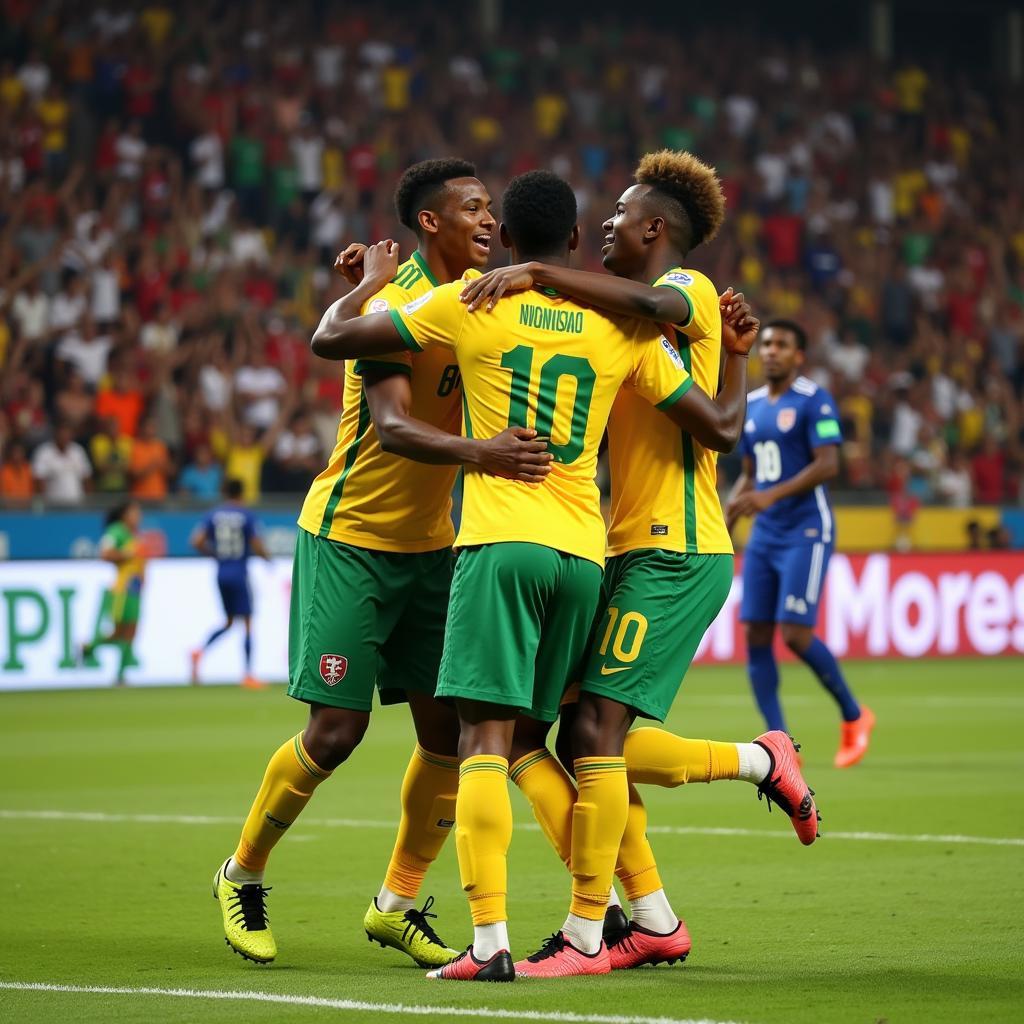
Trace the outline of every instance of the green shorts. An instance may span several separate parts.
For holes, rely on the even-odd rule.
[[[684,554],[656,549],[639,549],[609,559],[603,578],[600,611],[595,626],[590,654],[580,689],[613,699],[633,708],[642,716],[662,721],[666,717],[702,638],[727,600],[733,579],[733,556],[729,554]]]
[[[109,615],[114,627],[137,625],[140,616],[141,596],[141,583],[137,586],[130,585],[123,591],[109,591]]]
[[[303,701],[369,712],[375,686],[379,689],[382,704],[404,701],[407,689],[433,695],[437,680],[452,576],[453,556],[450,548],[424,553],[392,553],[359,548],[298,530],[293,570],[289,630],[289,695]]]
[[[600,592],[601,569],[595,562],[540,545],[521,542],[504,542],[463,549],[456,564],[437,696],[468,699],[515,708],[536,719],[548,722],[556,719],[562,693],[583,667],[589,633]]]

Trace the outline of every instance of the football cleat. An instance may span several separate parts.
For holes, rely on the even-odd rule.
[[[244,677],[240,684],[242,688],[260,690],[268,688],[268,684],[249,674]]]
[[[610,950],[613,943],[617,941],[628,932],[630,921],[620,905],[610,905],[606,911],[603,927],[603,940]]]
[[[516,974],[509,951],[500,950],[487,960],[483,961],[475,959],[472,945],[464,952],[457,955],[455,959],[445,965],[427,973],[427,978],[438,980],[497,982],[510,982],[515,980]]]
[[[796,756],[798,747],[789,735],[778,729],[763,734],[753,741],[767,751],[772,762],[767,778],[757,787],[758,800],[765,799],[770,812],[773,803],[779,806],[789,817],[800,842],[805,845],[811,845],[818,836],[818,824],[820,817],[813,799],[814,793],[805,783]]]
[[[626,934],[609,944],[609,956],[612,970],[632,969],[646,964],[673,963],[684,961],[691,949],[691,939],[685,924],[680,920],[675,930],[667,934],[653,932],[633,922],[629,924]]]
[[[859,718],[853,721],[842,723],[840,746],[834,758],[834,766],[841,768],[849,767],[858,763],[867,752],[871,734],[876,722],[876,718],[873,712],[865,705],[861,705],[861,714]]]
[[[374,898],[363,919],[363,924],[369,941],[376,941],[383,947],[395,948],[405,953],[420,967],[433,968],[449,964],[460,955],[459,951],[448,947],[436,933],[426,919],[438,916],[429,912],[435,898],[429,897],[421,910],[412,909],[385,913],[379,910]]]
[[[227,861],[216,873],[213,883],[213,896],[220,903],[226,942],[233,950],[246,959],[263,964],[274,961],[277,951],[276,944],[271,931],[265,905],[266,895],[270,890],[257,883],[238,884],[232,881],[226,876]]]
[[[199,667],[203,652],[201,649],[191,651],[189,656],[190,660],[190,681],[192,685],[198,685],[200,681],[199,678]]]
[[[535,954],[514,964],[517,977],[538,978],[549,978],[607,974],[612,970],[607,947],[603,941],[595,954],[587,954],[575,948],[562,932],[557,932],[548,938],[542,948]]]

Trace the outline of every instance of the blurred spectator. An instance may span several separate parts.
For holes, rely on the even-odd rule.
[[[76,437],[85,437],[92,420],[95,402],[95,396],[88,388],[82,374],[76,370],[71,370],[67,375],[63,387],[57,392],[54,402],[55,409],[58,419],[68,423]]]
[[[323,456],[320,440],[313,428],[311,418],[304,412],[299,412],[294,415],[289,426],[282,431],[274,447],[266,476],[267,487],[274,490],[296,492],[305,490],[311,481],[323,467]]]
[[[997,440],[989,435],[984,441],[981,450],[976,453],[971,461],[971,470],[974,483],[974,491],[975,501],[980,504],[1000,504],[1006,497],[1006,458]]]
[[[109,384],[99,389],[96,402],[96,415],[101,418],[112,418],[117,420],[119,432],[134,438],[142,414],[144,402],[142,391],[134,375],[123,363],[111,371]]]
[[[936,483],[936,492],[950,507],[967,508],[972,504],[973,484],[970,464],[966,456],[958,450],[951,456],[949,464],[938,472]]]
[[[92,475],[92,470],[84,449],[74,441],[70,426],[62,423],[56,427],[53,440],[44,442],[35,450],[32,460],[32,473],[43,496],[51,503],[62,505],[77,505],[83,501],[88,483]]]
[[[169,491],[169,478],[172,467],[170,455],[166,445],[157,435],[157,426],[155,418],[147,417],[140,425],[139,435],[133,439],[129,464],[131,483],[130,493],[138,499],[156,501],[166,498]]]
[[[95,472],[95,488],[98,492],[110,494],[122,493],[128,490],[130,482],[130,471],[133,443],[132,438],[123,433],[119,419],[115,416],[102,421],[90,444],[90,453]]]
[[[56,350],[56,358],[69,364],[90,388],[96,388],[106,373],[108,357],[112,346],[112,338],[97,335],[95,324],[91,317],[85,316],[80,330],[72,330],[65,334],[58,344]]]
[[[278,417],[282,400],[288,390],[285,379],[278,369],[269,364],[265,346],[262,342],[256,342],[250,347],[248,360],[234,374],[234,394],[242,405],[244,422],[258,429],[267,429]],[[232,477],[237,474],[229,473]]]
[[[12,439],[7,445],[3,461],[0,465],[0,498],[3,504],[10,506],[29,503],[35,492],[35,485],[32,468],[28,461],[25,445],[17,439]]]
[[[202,501],[216,501],[220,496],[223,477],[222,467],[214,459],[212,451],[208,444],[202,443],[197,447],[194,459],[183,470],[178,481],[181,492]]]

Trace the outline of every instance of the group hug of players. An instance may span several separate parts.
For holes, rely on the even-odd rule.
[[[363,918],[368,938],[403,951],[437,979],[496,981],[591,974],[686,958],[691,937],[666,896],[646,834],[646,813],[637,786],[743,779],[788,815],[801,844],[814,843],[819,817],[765,666],[755,690],[771,729],[750,744],[681,738],[659,728],[631,728],[637,716],[663,722],[704,633],[727,600],[733,577],[733,548],[716,487],[716,456],[743,442],[745,472],[727,508],[771,520],[770,487],[787,521],[801,518],[799,540],[772,533],[744,617],[770,655],[774,624],[813,668],[813,620],[833,537],[818,450],[835,455],[841,432],[827,395],[796,373],[804,344],[798,327],[779,323],[763,333],[776,373],[774,392],[747,407],[746,364],[760,325],[741,296],[682,266],[687,253],[716,234],[726,209],[715,171],[688,154],[664,151],[645,156],[605,226],[604,274],[569,269],[579,238],[575,195],[567,183],[545,170],[517,176],[502,195],[500,228],[472,164],[453,159],[419,163],[405,172],[395,195],[398,218],[417,235],[418,249],[403,263],[393,241],[345,249],[335,266],[355,287],[327,310],[312,340],[316,355],[345,362],[344,404],[334,453],[308,492],[300,514],[289,629],[289,694],[310,706],[308,726],[274,752],[233,854],[213,879],[228,944],[245,958],[266,964],[276,957],[263,882],[269,855],[323,781],[349,757],[368,728],[374,689],[382,703],[408,703],[418,739],[401,788],[401,824],[382,887]],[[519,786],[572,879],[567,919],[536,953],[514,963],[508,933],[506,861],[513,830],[508,780]],[[446,946],[417,905],[425,875],[452,830],[475,933],[464,953]],[[828,684],[843,707],[845,764],[862,757],[873,718],[852,699],[833,660]],[[595,479],[599,447],[606,434],[611,477],[611,525],[606,529]],[[460,466],[465,474],[461,530],[454,537],[450,497]],[[511,266],[480,276],[497,236],[511,254]],[[761,415],[776,418],[772,449],[755,436]],[[560,717],[556,757],[547,744],[550,727]],[[627,918],[612,882],[616,876],[629,903]]]

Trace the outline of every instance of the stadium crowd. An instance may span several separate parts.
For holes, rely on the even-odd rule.
[[[262,492],[303,491],[334,443],[342,389],[337,366],[311,358],[307,341],[323,309],[344,286],[329,270],[335,253],[346,241],[395,235],[390,193],[408,163],[447,153],[471,158],[496,199],[509,176],[544,165],[573,181],[581,208],[583,266],[599,269],[601,226],[642,152],[661,147],[692,150],[718,167],[728,199],[727,226],[698,262],[717,284],[741,287],[762,315],[798,319],[813,339],[808,373],[835,393],[844,422],[844,486],[888,493],[898,513],[929,501],[959,506],[1024,502],[1024,172],[1012,153],[1024,151],[1024,106],[1012,91],[977,72],[913,64],[874,67],[859,50],[819,56],[808,47],[759,41],[741,66],[719,57],[734,29],[678,34],[636,20],[626,36],[593,23],[569,34],[512,23],[490,40],[425,10],[373,14],[321,5],[85,5],[5,0],[0,46],[0,502],[81,503],[88,492],[160,501],[172,493],[210,501],[225,475],[243,480],[250,501]]]

